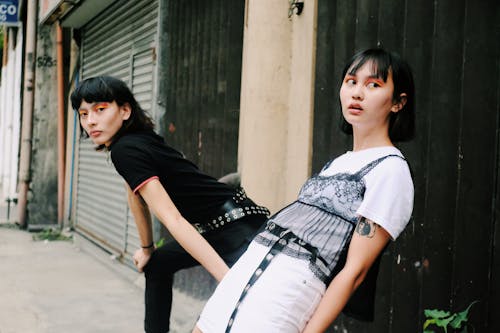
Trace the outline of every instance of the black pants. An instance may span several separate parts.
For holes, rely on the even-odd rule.
[[[150,260],[144,269],[146,281],[145,292],[145,317],[144,328],[147,333],[165,333],[169,331],[170,316],[172,301],[172,296],[173,274],[181,269],[189,268],[200,264],[194,259],[175,241],[171,241],[155,251],[153,253]],[[231,267],[245,251],[253,237],[264,224],[266,216],[248,216],[234,222],[226,227],[203,235],[211,245],[229,266]]]

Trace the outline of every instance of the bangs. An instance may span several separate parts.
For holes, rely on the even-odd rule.
[[[113,102],[115,99],[115,93],[102,77],[95,77],[97,78],[92,78],[85,81],[77,88],[71,96],[71,100],[72,106],[74,110],[78,110],[83,100],[88,103],[103,102]]]
[[[369,63],[371,66],[371,71],[372,75],[382,79],[386,83],[389,72],[391,69],[391,62],[390,55],[380,50],[376,49],[372,49],[357,54],[352,58],[350,63],[345,67],[344,74],[344,78],[346,74],[355,75],[357,72],[364,64]]]

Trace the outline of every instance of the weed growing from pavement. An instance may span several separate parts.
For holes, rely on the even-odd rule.
[[[34,241],[72,241],[72,235],[67,235],[63,233],[60,229],[56,228],[48,228],[32,235]]]
[[[435,331],[428,328],[429,325],[434,325],[434,326],[443,328],[445,333],[452,332],[456,332],[465,333],[469,332],[467,324],[468,320],[469,312],[471,306],[480,301],[475,300],[464,311],[453,313],[447,311],[435,309],[425,309],[424,313],[426,317],[426,320],[423,326],[424,333],[435,333]],[[449,328],[452,331],[448,331]]]
[[[15,223],[0,223],[0,228],[11,229],[20,229],[19,225]]]

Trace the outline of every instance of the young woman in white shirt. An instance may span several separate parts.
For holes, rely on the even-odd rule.
[[[397,55],[381,49],[368,49],[357,54],[347,63],[342,75],[343,80],[340,89],[340,100],[343,119],[342,130],[353,137],[352,150],[328,162],[319,174],[313,176],[302,187],[298,199],[270,218],[265,229],[256,236],[245,253],[226,275],[206,305],[193,332],[213,333],[296,332],[313,333],[324,332],[342,311],[357,288],[361,285],[371,268],[378,269],[378,259],[389,241],[396,239],[410,219],[413,206],[414,189],[409,167],[401,152],[394,146],[395,142],[410,140],[414,136],[415,124],[414,99],[414,83],[409,65]],[[369,286],[358,299],[373,304],[375,274],[369,274]],[[364,309],[358,314],[354,305],[354,315],[369,316]]]

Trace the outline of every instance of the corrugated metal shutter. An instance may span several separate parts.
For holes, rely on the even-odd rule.
[[[153,112],[155,55],[155,49],[157,37],[158,1],[117,1],[82,28],[82,79],[100,75],[110,75],[121,79],[128,83],[142,107],[149,112]],[[116,172],[106,153],[94,151],[94,146],[90,140],[82,140],[79,147],[79,154],[76,208],[76,230],[120,257],[130,258],[130,253],[139,246],[139,240],[133,219],[128,209],[124,182]]]

